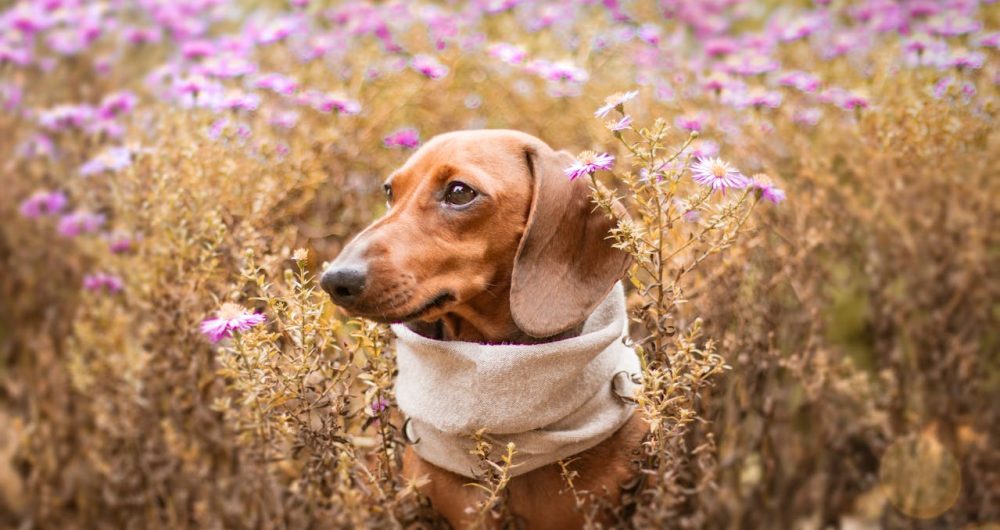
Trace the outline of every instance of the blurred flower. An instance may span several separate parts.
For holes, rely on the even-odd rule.
[[[84,276],[83,281],[83,286],[86,290],[93,291],[98,291],[103,290],[109,293],[117,293],[123,290],[124,284],[120,277],[105,273],[97,273]]]
[[[105,223],[105,216],[101,214],[81,210],[79,210],[63,216],[60,220],[57,227],[57,233],[62,236],[70,238],[75,237],[83,233],[90,233],[95,232]]]
[[[704,139],[697,139],[690,146],[690,155],[696,159],[714,157],[719,153],[720,149],[719,144],[715,141]]]
[[[508,64],[515,65],[521,64],[527,56],[525,49],[518,45],[506,43],[498,43],[491,45],[488,49],[488,54],[492,57],[496,58]]]
[[[631,92],[617,93],[607,97],[603,106],[602,106],[595,111],[595,117],[602,118],[606,116],[612,109],[616,109],[623,113],[623,104],[638,96],[638,91],[629,91]]]
[[[137,98],[134,93],[127,91],[120,91],[109,94],[103,98],[100,105],[97,110],[97,114],[100,118],[109,119],[131,112],[134,108],[137,102]]]
[[[985,55],[980,52],[972,52],[963,49],[961,50],[955,50],[947,60],[946,66],[955,68],[960,70],[965,69],[978,69],[982,67],[985,61]]]
[[[797,110],[793,113],[792,120],[796,123],[808,126],[813,126],[818,123],[822,116],[822,112],[819,108],[811,107]]]
[[[598,170],[610,170],[614,163],[614,156],[606,153],[597,153],[593,151],[586,151],[579,154],[575,162],[564,170],[565,173],[571,181],[583,176],[592,174]]]
[[[64,209],[68,202],[66,195],[60,191],[47,191],[41,190],[36,192],[22,202],[20,206],[20,211],[21,215],[27,218],[37,218],[43,215],[49,215],[59,213]]]
[[[812,74],[801,70],[796,70],[784,73],[779,77],[777,81],[779,85],[793,87],[801,91],[809,93],[815,92],[818,88],[820,84],[819,78]]]
[[[778,204],[785,200],[786,196],[784,191],[776,186],[770,177],[764,174],[755,174],[751,180],[751,187],[758,192],[760,197],[773,203]]]
[[[285,129],[289,129],[294,128],[298,121],[299,117],[299,113],[293,110],[288,110],[284,111],[277,111],[272,114],[268,122],[273,126]]]
[[[251,313],[245,308],[235,303],[225,303],[218,311],[215,318],[210,318],[202,321],[199,327],[200,331],[214,343],[218,342],[224,338],[231,336],[234,331],[245,331],[264,322],[267,318],[261,313]]]
[[[82,128],[93,120],[95,114],[93,107],[86,105],[79,105],[63,104],[48,109],[41,112],[38,119],[41,126],[52,131],[62,131],[71,128]]]
[[[110,171],[114,172],[119,171],[131,165],[133,152],[128,147],[123,146],[109,147],[93,158],[86,162],[78,169],[81,176],[87,176],[106,171]]]
[[[540,72],[548,81],[559,82],[582,83],[589,79],[589,75],[586,70],[566,60],[547,64],[549,65]]]
[[[400,147],[406,149],[411,149],[417,147],[420,143],[419,131],[411,127],[406,127],[393,132],[386,136],[383,140],[384,146],[388,148],[395,147]]]
[[[703,128],[708,117],[702,112],[698,112],[694,113],[677,116],[674,121],[675,126],[681,129],[700,132]]]
[[[136,238],[129,234],[121,231],[116,231],[104,237],[108,241],[109,250],[115,254],[120,254],[128,252],[132,250],[135,244]]]
[[[337,94],[325,94],[312,92],[309,98],[313,107],[322,112],[330,112],[335,110],[340,113],[346,115],[354,115],[359,113],[361,109],[361,105],[356,101]]]
[[[622,118],[616,121],[612,120],[606,122],[606,126],[610,131],[614,132],[623,130],[627,128],[632,124],[633,118],[629,115],[624,115]]]
[[[276,93],[284,95],[292,95],[298,88],[298,83],[293,79],[285,75],[274,73],[269,73],[258,77],[253,84],[254,88],[260,88],[270,90]]]
[[[644,42],[652,46],[658,46],[661,40],[661,31],[658,25],[652,24],[643,24],[636,32],[637,37]]]
[[[389,408],[389,401],[383,397],[380,396],[373,400],[370,406],[372,415],[378,415]]]
[[[419,72],[430,79],[438,79],[447,75],[449,71],[448,67],[444,65],[432,56],[424,54],[418,54],[412,58],[410,65],[413,69]]]
[[[698,160],[691,168],[693,179],[698,183],[703,185],[710,186],[712,190],[720,190],[745,188],[748,184],[747,178],[729,164],[718,158],[704,158]]]

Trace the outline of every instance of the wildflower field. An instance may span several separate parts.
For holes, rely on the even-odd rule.
[[[997,529],[1000,520],[1000,3],[982,0],[471,0],[467,1],[201,0],[19,0],[0,4],[0,528],[436,528],[444,525],[418,489],[398,473],[406,438],[393,395],[394,349],[388,327],[346,317],[317,286],[316,277],[352,236],[387,210],[382,181],[435,134],[461,129],[506,128],[524,131],[579,156],[565,175],[590,180],[598,209],[621,199],[615,243],[636,258],[626,282],[634,343],[643,356],[645,390],[636,398],[649,425],[641,484],[611,518],[587,515],[592,524],[628,528],[854,528]],[[479,514],[483,526],[506,523],[502,476],[485,474]],[[499,461],[505,448],[481,447],[481,458]]]

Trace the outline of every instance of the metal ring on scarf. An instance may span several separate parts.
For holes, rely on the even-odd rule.
[[[622,402],[630,404],[636,404],[637,402],[633,396],[628,394],[625,389],[625,385],[626,381],[636,384],[640,384],[641,380],[638,374],[631,374],[623,369],[612,376],[611,387],[612,393],[622,401]]]
[[[414,445],[420,442],[420,438],[415,435],[416,434],[411,434],[413,430],[412,425],[412,418],[405,418],[404,422],[401,430],[404,438],[407,443]]]

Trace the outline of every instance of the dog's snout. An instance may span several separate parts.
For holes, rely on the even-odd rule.
[[[363,291],[366,283],[366,271],[362,268],[353,266],[329,268],[323,274],[320,280],[321,287],[330,295],[334,302],[339,304],[350,303],[358,298]]]

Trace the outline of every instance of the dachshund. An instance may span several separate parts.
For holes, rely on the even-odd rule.
[[[357,235],[325,270],[319,282],[335,303],[353,315],[387,323],[403,323],[420,335],[440,340],[529,344],[558,340],[579,334],[583,323],[627,271],[632,259],[608,240],[614,221],[593,204],[586,179],[569,180],[563,170],[573,162],[571,154],[554,150],[535,136],[512,130],[469,130],[442,134],[428,141],[385,181],[384,188],[389,207],[386,214]],[[633,461],[648,426],[636,412],[616,433],[594,447],[574,456],[571,468],[578,473],[574,488],[602,496],[614,506],[626,484],[634,480],[638,471]],[[508,508],[528,528],[580,528],[585,521],[556,463],[513,477],[508,484]],[[480,490],[464,486],[471,480],[422,460],[410,447],[403,456],[403,476],[429,478],[422,490],[437,511],[456,529],[473,523],[469,510],[481,496]]]

